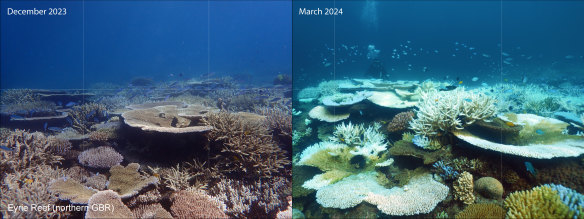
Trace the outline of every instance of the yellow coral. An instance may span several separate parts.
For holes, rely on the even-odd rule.
[[[507,218],[572,218],[575,213],[570,211],[569,207],[562,202],[558,193],[548,186],[539,186],[527,191],[520,191],[512,193],[505,199],[504,203],[505,207],[509,209],[507,213]]]

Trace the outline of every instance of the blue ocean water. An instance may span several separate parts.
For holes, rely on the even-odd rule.
[[[80,89],[96,82],[127,83],[133,78],[144,77],[159,81],[178,80],[168,75],[180,75],[187,79],[209,73],[219,76],[239,76],[249,84],[270,84],[277,73],[290,74],[291,64],[291,18],[288,12],[291,4],[287,1],[251,2],[215,1],[145,1],[141,3],[121,1],[89,1],[85,2],[69,1],[56,2],[42,1],[2,1],[1,29],[3,34],[1,43],[2,89],[17,88]],[[9,16],[6,12],[8,8],[41,8],[55,7],[67,9],[67,16]]]
[[[496,82],[506,78],[510,80],[521,80],[522,76],[527,74],[530,79],[545,81],[555,78],[560,79],[568,78],[581,80],[584,61],[582,52],[584,45],[580,40],[584,35],[582,28],[584,21],[581,11],[584,7],[584,3],[580,1],[399,1],[313,1],[295,1],[293,9],[294,19],[294,70],[299,87],[305,87],[307,81],[303,78],[312,78],[310,85],[314,86],[318,81],[314,77],[326,80],[358,76],[367,70],[373,60],[367,58],[368,45],[374,45],[379,52],[377,59],[382,62],[389,74],[388,78],[401,79],[424,80],[428,78],[443,79],[447,76],[453,80],[457,77],[465,82],[476,76],[481,76],[481,82]],[[343,14],[335,16],[298,16],[299,8],[333,8],[343,8]],[[336,58],[332,53],[336,48]],[[510,64],[504,63],[506,58]]]

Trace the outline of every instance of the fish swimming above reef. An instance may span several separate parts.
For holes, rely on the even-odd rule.
[[[1,147],[0,145],[0,149],[8,151],[11,151],[15,150],[6,146],[2,145]]]
[[[525,164],[526,168],[526,170],[534,176],[536,176],[537,172],[533,166],[531,162],[526,161],[524,164]]]

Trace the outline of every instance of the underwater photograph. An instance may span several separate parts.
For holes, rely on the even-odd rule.
[[[1,1],[0,120],[0,218],[292,218],[292,1]]]
[[[297,1],[292,4],[293,80],[292,179],[292,218],[584,218],[584,40],[584,1]]]

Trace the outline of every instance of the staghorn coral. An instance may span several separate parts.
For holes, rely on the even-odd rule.
[[[139,191],[150,185],[154,184],[154,185],[158,184],[159,179],[154,176],[147,177],[141,175],[138,171],[140,165],[136,163],[131,163],[124,167],[118,164],[110,168],[110,173],[111,175],[109,179],[108,189],[118,192],[122,198],[128,198],[137,195]]]
[[[288,201],[289,200],[287,209],[282,211],[279,211],[276,216],[277,219],[292,219],[293,217],[292,201],[292,197],[288,197]]]
[[[504,205],[508,209],[506,218],[572,218],[575,212],[571,212],[568,206],[563,203],[558,193],[549,186],[543,185],[544,186],[539,186],[527,191],[519,191],[511,193],[504,201]]]
[[[85,215],[86,218],[134,218],[134,216],[130,209],[121,201],[121,197],[115,192],[111,190],[104,190],[92,195],[88,202],[88,206],[109,206],[110,208],[106,210],[95,207],[89,207]]]
[[[455,199],[462,201],[465,204],[469,205],[475,202],[475,197],[473,193],[473,177],[470,173],[466,172],[462,172],[464,173],[461,173],[458,179],[453,183],[454,193]]]
[[[287,198],[291,193],[291,184],[288,178],[282,177],[275,177],[267,179],[262,179],[248,182],[229,179],[222,179],[216,186],[209,189],[209,194],[222,202],[226,204],[226,213],[231,216],[238,217],[263,218],[274,218],[281,206],[285,206],[287,202]]]
[[[46,117],[60,115],[56,112],[57,106],[53,102],[37,100],[38,101],[22,102],[14,103],[6,105],[3,105],[1,111],[6,114],[20,116],[25,118],[42,117]]]
[[[13,172],[32,166],[44,164],[58,164],[63,160],[62,156],[52,153],[52,151],[58,151],[58,147],[55,147],[54,141],[50,141],[43,133],[37,132],[32,133],[22,130],[15,130],[0,140],[0,145],[7,147],[9,150],[0,149],[0,169],[3,172]]]
[[[408,112],[403,112],[399,113],[393,117],[393,119],[387,125],[387,130],[390,132],[395,132],[402,131],[408,129],[409,125],[409,122],[413,119],[414,115],[415,114],[411,111],[406,111]]]
[[[108,168],[112,167],[121,163],[124,157],[116,151],[112,147],[108,146],[101,146],[96,148],[92,148],[84,151],[78,156],[79,163],[85,166],[96,168]]]
[[[70,117],[71,125],[75,130],[81,133],[89,133],[92,126],[100,122],[107,121],[108,119],[107,109],[104,104],[94,103],[86,103],[82,105],[74,106],[69,113]]]
[[[361,155],[365,156],[370,159],[375,159],[379,154],[387,149],[387,143],[383,134],[379,131],[381,127],[380,123],[375,123],[365,129],[363,125],[353,125],[349,122],[346,126],[344,122],[341,124],[336,126],[333,136],[329,138],[332,142],[335,142],[341,144],[346,144],[355,148],[350,153],[354,155]]]
[[[250,119],[246,119],[242,116],[225,112],[211,113],[204,119],[206,123],[214,128],[207,134],[212,143],[221,148],[220,155],[216,157],[217,167],[224,173],[234,173],[245,174],[245,177],[259,177],[263,178],[275,175],[286,166],[290,164],[290,160],[285,153],[273,140],[266,125],[261,121],[255,121]]]
[[[266,116],[266,121],[269,127],[277,134],[287,136],[291,138],[292,132],[292,113],[289,107],[280,105],[273,107],[261,107],[255,111],[259,114]]]
[[[72,147],[72,146],[71,142],[65,139],[54,136],[50,136],[48,137],[47,138],[47,145],[48,143],[47,149],[49,152],[65,157],[69,154]]]
[[[51,191],[47,189],[50,181],[57,176],[62,176],[66,174],[64,170],[58,168],[54,168],[47,165],[35,165],[18,171],[13,173],[7,173],[4,177],[4,179],[0,185],[0,212],[2,212],[4,218],[51,218],[66,217],[70,212],[56,211],[8,211],[8,205],[10,204],[16,206],[26,206],[30,209],[32,204],[39,206],[53,205],[57,202],[57,198]]]
[[[477,94],[473,92],[468,92],[460,88],[452,91],[434,92],[422,93],[422,99],[418,106],[419,109],[415,110],[416,116],[410,123],[410,128],[417,134],[432,137],[444,132],[449,132],[458,129],[463,129],[464,126],[469,125],[478,120],[483,120],[492,117],[496,114],[495,99],[483,94]]]
[[[172,194],[170,199],[172,203],[171,209],[172,215],[177,218],[185,218],[183,219],[192,218],[227,218],[227,216],[224,212],[225,208],[225,205],[219,201],[208,196],[201,191],[187,191],[181,190]]]
[[[476,204],[472,204],[468,206],[462,211],[456,214],[455,217],[457,219],[477,218],[486,219],[500,219],[505,218],[505,213],[506,213],[505,209],[500,206],[496,204],[490,203],[478,203]]]

